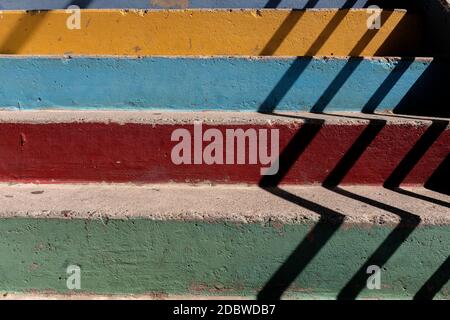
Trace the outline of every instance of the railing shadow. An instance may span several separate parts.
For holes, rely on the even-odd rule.
[[[450,256],[444,262],[435,272],[424,284],[413,297],[414,300],[432,300],[435,296],[443,287],[450,279]]]
[[[393,113],[400,114],[418,116],[424,116],[448,118],[450,117],[450,108],[445,107],[445,102],[450,100],[450,90],[448,90],[448,83],[450,83],[450,59],[444,58],[437,58],[435,57],[426,69],[410,88],[408,91],[393,109]]]
[[[321,216],[319,220],[281,266],[272,276],[269,280],[259,292],[257,296],[258,300],[278,300],[291,284],[302,272],[309,263],[319,252],[332,237],[342,224],[345,216],[335,211],[308,200],[277,187],[266,187],[262,185],[261,187],[272,194],[316,213]]]
[[[339,228],[344,219],[343,215],[283,190],[278,186],[289,169],[295,163],[323,125],[323,123],[317,129],[301,127],[279,156],[279,175],[262,177],[260,187],[281,198],[318,213],[321,218],[311,231],[320,241],[314,244],[309,243],[307,236],[269,280],[258,295],[258,299],[279,299],[292,282],[297,278],[308,264]],[[337,187],[367,148],[379,134],[386,124],[386,120],[368,119],[369,123],[324,181],[324,187],[346,197],[394,214],[400,218],[400,222],[382,243],[358,270],[337,296],[338,299],[355,299],[366,286],[367,267],[371,265],[383,266],[411,234],[422,221],[419,216],[398,208],[351,192]],[[422,138],[418,140],[412,149],[399,164],[392,174],[386,185],[399,185],[432,144],[446,128],[447,124],[434,121]],[[369,29],[352,51],[348,63],[343,67],[310,111],[322,113],[343,85],[351,76],[362,60],[357,57],[377,32]],[[308,66],[310,60],[301,60],[297,58],[259,108],[259,112],[273,114],[279,103]],[[389,75],[378,88],[361,110],[365,113],[373,113],[414,61],[414,59],[403,58],[395,66]],[[316,41],[317,45],[311,47],[308,52],[312,57],[320,48],[320,43],[325,43],[327,34],[344,18],[342,14],[333,18]],[[268,45],[266,53],[273,53],[281,42],[277,35],[275,44]],[[327,227],[325,222],[331,218],[336,222]],[[292,27],[296,24],[293,20],[285,25]],[[287,35],[286,27],[280,34]],[[311,126],[305,121],[305,127]]]
[[[0,46],[0,54],[17,54],[20,50],[46,20],[46,15],[52,10],[42,10],[40,16],[33,19],[25,19],[17,23],[3,42]],[[94,0],[73,0],[68,2],[64,7],[67,8],[73,5],[77,5],[81,8],[86,8]],[[60,26],[63,28],[66,26]]]
[[[302,272],[309,263],[327,243],[344,222],[344,215],[284,190],[279,187],[280,182],[322,128],[324,121],[305,118],[305,122],[283,151],[279,158],[280,169],[277,175],[264,177],[260,182],[260,187],[274,195],[317,213],[320,217],[318,222],[266,284],[258,295],[258,299],[279,299],[289,286]],[[400,218],[400,222],[382,243],[359,269],[338,295],[338,299],[355,299],[365,286],[367,266],[372,264],[383,266],[420,223],[420,218],[412,213],[348,191],[337,187],[367,148],[386,125],[386,121],[369,119],[369,123],[324,181],[324,186],[339,194],[352,199],[395,214]],[[446,128],[449,123],[434,122],[400,163],[384,184],[393,190],[397,190],[404,179],[433,143]],[[315,112],[323,112],[340,89],[358,67],[363,58],[357,58],[378,31],[369,29],[351,52],[348,61],[314,105],[311,110]],[[311,60],[297,58],[260,106],[259,113],[273,113],[279,103],[308,66]],[[402,59],[395,67],[363,108],[363,112],[372,113],[391,90],[411,64],[413,59]],[[0,53],[17,53],[26,42],[45,20],[44,17],[35,20],[25,34],[21,25],[15,27],[0,48]],[[260,55],[272,55],[302,16],[303,12],[293,10],[261,51]],[[419,298],[433,297],[448,277],[448,258],[415,296]],[[345,17],[346,12],[337,12],[307,52],[306,56],[311,57],[317,53]],[[86,8],[92,0],[70,1],[66,6],[75,5]],[[358,0],[347,0],[344,5],[351,8]],[[441,166],[445,170],[449,168],[448,157]],[[318,0],[308,0],[308,6],[314,6]],[[276,6],[277,1],[270,0],[267,5]],[[434,185],[437,178],[427,184]],[[389,18],[389,13],[384,17],[383,22]],[[432,67],[429,72],[437,72]],[[315,241],[309,241],[312,236]]]
[[[420,195],[411,191],[405,190],[400,187],[402,183],[413,169],[414,167],[426,153],[430,148],[447,129],[450,121],[442,120],[432,120],[432,123],[420,137],[410,150],[398,164],[387,179],[385,181],[383,187],[404,195],[413,197],[450,208],[450,204],[447,202],[422,195]],[[441,186],[446,184],[442,181]]]
[[[443,194],[450,195],[450,153],[446,157],[434,172],[425,184],[425,188],[438,192]]]
[[[313,58],[320,50],[332,33],[346,16],[348,12],[339,10],[327,24],[315,41],[306,52],[304,58],[297,57],[263,102],[259,107],[258,112],[265,113],[273,113],[280,102],[287,93],[308,67]],[[379,30],[373,29],[368,29],[349,54],[350,57],[347,62],[314,105],[310,108],[311,112],[323,112],[332,99],[361,63],[364,59],[358,56],[363,52],[365,48],[376,35]],[[303,13],[301,12],[292,11],[280,27],[262,50],[260,55],[272,55],[282,43],[281,35],[285,37],[300,19]],[[391,74],[390,78],[384,82],[385,86],[378,89],[376,93],[363,109],[370,110],[377,101],[382,101],[386,94],[389,83],[393,83],[400,78],[414,59],[402,59],[396,66]],[[394,11],[383,12],[381,26],[383,26]],[[386,43],[391,43],[390,35],[380,47],[378,51],[382,52]],[[347,0],[345,5],[350,7],[355,4],[356,0]],[[398,27],[405,21],[401,20],[398,25]]]
[[[387,237],[366,261],[358,270],[339,293],[336,298],[339,300],[347,300],[356,298],[366,286],[367,275],[366,271],[369,266],[375,265],[381,268],[395,253],[411,234],[420,223],[421,221],[420,217],[409,212],[354,193],[337,187],[336,188],[330,189],[339,194],[355,200],[397,215],[400,219],[400,221]]]

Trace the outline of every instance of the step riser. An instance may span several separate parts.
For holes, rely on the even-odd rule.
[[[259,151],[270,156],[272,151],[277,152],[274,143],[274,130],[279,130],[279,151],[283,153],[277,175],[270,177],[282,183],[298,184],[327,183],[360,184],[383,184],[393,172],[398,172],[399,166],[407,170],[405,175],[394,180],[398,183],[423,185],[450,151],[450,135],[445,121],[432,124],[411,122],[404,124],[387,123],[381,120],[353,124],[351,119],[341,124],[329,123],[319,119],[305,125],[294,121],[283,124],[248,124],[224,123],[195,125],[192,120],[176,121],[171,124],[163,124],[153,121],[147,124],[143,123],[46,123],[0,123],[0,181],[53,182],[79,181],[138,182],[211,182],[234,183],[258,183],[262,181],[261,170],[275,163],[276,155],[268,162],[261,161]],[[232,148],[226,139],[228,130],[255,131],[256,165],[249,163],[249,143],[243,144],[235,140],[235,158],[226,165],[227,156]],[[221,134],[223,151],[220,158],[225,164],[207,164],[209,154],[205,148],[211,143],[203,140],[202,147],[195,147],[196,141],[201,141],[208,129],[218,129]],[[175,164],[181,156],[176,147],[187,142],[185,150],[190,148],[191,154],[182,164]],[[417,142],[420,146],[420,155],[411,158],[410,151]],[[184,128],[189,138],[173,137],[174,132]],[[267,147],[261,139],[260,129],[268,134]],[[244,164],[237,164],[238,154],[245,155]],[[400,164],[404,157],[409,157],[405,164]],[[196,151],[201,156],[196,161]]]
[[[185,295],[193,294],[208,295],[276,296],[286,292],[290,297],[343,298],[367,297],[378,298],[410,298],[420,292],[424,295],[439,298],[448,298],[448,285],[435,280],[443,276],[447,257],[450,219],[447,197],[422,188],[410,188],[393,191],[378,187],[344,187],[333,189],[318,187],[299,187],[265,188],[227,185],[205,186],[178,184],[140,185],[120,184],[57,185],[2,184],[0,188],[2,203],[0,210],[0,251],[2,255],[0,291],[46,293],[135,293]],[[367,268],[370,264],[381,268],[380,290],[366,290]],[[80,290],[67,290],[67,266],[78,266],[80,270]]]
[[[390,110],[408,113],[416,112],[448,115],[449,111],[442,103],[440,97],[449,93],[444,88],[449,77],[449,63],[431,60],[381,59],[255,58],[187,58],[151,57],[139,59],[127,58],[33,58],[1,57],[0,61],[2,90],[0,94],[0,107],[20,110],[64,108],[71,109],[131,109],[146,110],[165,109],[195,111],[205,110],[240,111],[360,111],[368,112]]]
[[[341,298],[352,298],[362,291],[358,298],[411,298],[437,269],[448,254],[448,241],[450,234],[448,226],[427,226],[416,229],[405,227],[395,231],[393,227],[374,226],[370,227],[349,226],[339,229],[339,225],[320,223],[312,232],[313,224],[272,226],[268,225],[174,221],[154,221],[141,219],[100,221],[94,220],[21,219],[1,219],[0,223],[2,263],[1,291],[16,292],[56,292],[75,293],[79,292],[103,294],[146,293],[164,296],[168,294],[229,295],[255,296],[270,297],[283,293],[285,297],[297,297],[336,298],[341,291]],[[408,241],[402,244],[401,249],[395,252],[381,271],[382,290],[366,290],[366,280],[370,275],[363,270],[362,279],[358,281],[356,287],[342,293],[342,290],[372,252],[392,233],[396,235],[396,239],[409,235]],[[69,264],[81,267],[80,290],[68,290],[66,284],[69,275],[66,271]],[[286,271],[282,276],[283,280],[277,279],[278,286],[271,288],[271,278],[284,263]],[[435,298],[448,298],[448,284]],[[322,242],[327,240],[327,235],[332,235],[330,242],[315,254]],[[383,261],[383,255],[378,255],[377,262]],[[297,258],[289,258],[294,251]],[[288,290],[283,281],[291,285]],[[295,249],[301,242],[300,251]],[[310,256],[315,258],[307,263]]]
[[[62,10],[42,12],[8,11],[3,12],[0,31],[0,53],[9,54],[84,54],[145,55],[249,55],[308,56],[318,55],[353,56],[371,55],[386,56],[414,56],[419,52],[421,41],[420,21],[418,16],[401,11],[382,11],[381,16],[382,24],[380,29],[368,30],[367,21],[372,14],[364,10],[340,10],[324,9],[309,11],[274,10],[221,10],[141,11],[108,10],[84,11],[80,13],[80,29],[71,30],[67,26],[67,22],[72,14]]]

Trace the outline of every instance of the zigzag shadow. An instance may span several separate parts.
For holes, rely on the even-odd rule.
[[[279,299],[283,293],[295,279],[299,276],[306,266],[328,241],[339,228],[345,218],[341,214],[281,189],[277,187],[290,168],[298,159],[316,135],[323,123],[316,128],[312,128],[308,121],[314,121],[300,116],[306,121],[279,157],[279,164],[280,170],[277,175],[264,177],[260,182],[260,187],[269,192],[286,200],[318,213],[321,217],[311,232],[319,240],[317,244],[312,244],[305,238],[261,290],[258,295],[258,299]],[[366,284],[366,270],[368,266],[373,264],[383,266],[421,222],[420,217],[409,212],[351,192],[337,187],[367,148],[378,135],[386,124],[385,120],[366,119],[370,122],[347,152],[324,181],[324,186],[330,190],[352,199],[395,214],[400,218],[400,222],[382,243],[359,269],[338,295],[337,299],[355,299],[364,288]],[[332,99],[358,66],[362,58],[353,57],[362,51],[375,33],[369,31],[352,51],[349,61],[330,84],[312,108],[312,112],[323,112]],[[422,139],[420,139],[392,174],[388,184],[395,181],[399,184],[420,159],[429,147],[445,129],[443,124],[433,122]],[[267,97],[260,107],[259,112],[269,114],[273,114],[276,107],[307,67],[310,60],[301,60],[297,58]],[[378,88],[362,109],[363,113],[373,113],[384,98],[393,88],[415,59],[407,59],[403,58],[396,65],[390,74]],[[333,19],[334,28],[343,17]],[[326,34],[332,29],[330,24],[324,29]],[[321,35],[317,38],[323,43],[326,38]],[[318,50],[319,46],[310,51],[311,55]],[[330,219],[336,223],[326,225]],[[296,25],[290,21],[289,26]],[[288,33],[285,29],[282,34]],[[274,52],[273,45],[270,51]],[[439,280],[443,277],[434,277]]]
[[[278,187],[271,188],[260,186],[265,190],[276,196],[312,211],[320,215],[320,219],[304,239],[300,243],[296,248],[260,291],[256,297],[260,300],[278,300],[291,284],[332,237],[339,228],[343,224],[345,216],[335,211],[303,198],[286,191]]]

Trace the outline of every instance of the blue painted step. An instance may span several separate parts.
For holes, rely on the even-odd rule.
[[[4,108],[21,109],[44,109],[51,108],[74,109],[141,109],[152,110],[161,109],[194,111],[205,110],[273,112],[271,111],[360,111],[367,112],[386,110],[406,112],[432,112],[435,117],[450,110],[438,100],[449,93],[444,88],[450,81],[449,63],[431,59],[369,58],[315,58],[301,57],[284,58],[276,57],[256,58],[234,57],[207,57],[203,58],[161,57],[130,58],[122,57],[22,57],[2,56],[0,60],[0,106]]]

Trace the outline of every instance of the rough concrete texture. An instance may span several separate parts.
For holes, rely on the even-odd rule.
[[[160,191],[136,187],[143,194],[132,197],[124,190],[113,193],[115,187],[66,186],[80,191],[67,193],[58,186],[7,186],[3,196],[14,196],[14,210],[0,218],[0,256],[0,291],[6,294],[16,293],[53,295],[64,293],[99,294],[135,294],[165,297],[173,295],[236,296],[267,298],[399,298],[409,299],[413,297],[449,298],[449,288],[445,281],[445,261],[448,257],[450,232],[448,207],[419,202],[412,197],[387,193],[381,189],[345,188],[346,197],[333,195],[333,191],[284,189],[297,204],[286,204],[262,190],[255,192],[261,195],[254,198],[238,186],[234,191],[212,187],[197,187],[195,196],[185,188],[180,191],[158,187]],[[381,269],[381,290],[366,290],[367,265],[378,265]],[[67,269],[72,264],[81,268],[80,290],[73,291],[66,289]],[[122,218],[99,218],[96,210],[101,207],[107,213],[118,213]],[[168,214],[177,205],[188,216]],[[147,217],[138,217],[139,211],[127,209],[141,205]],[[437,197],[425,191],[414,189],[407,191]],[[83,214],[74,219],[73,205]],[[359,201],[351,201],[346,196],[359,195]],[[394,215],[402,215],[402,221],[396,225]],[[107,190],[107,195],[96,194],[99,189]],[[204,189],[222,191],[214,195]],[[387,211],[377,210],[382,205]],[[54,203],[64,197],[64,202]],[[22,211],[23,217],[15,216]],[[202,216],[202,209],[208,213]]]
[[[202,111],[207,110],[238,111],[261,111],[265,112],[280,111],[363,111],[368,113],[387,110],[394,111],[403,106],[402,113],[414,109],[424,112],[431,110],[450,113],[441,103],[433,103],[433,99],[449,75],[440,76],[448,67],[448,63],[431,59],[385,58],[255,57],[146,57],[142,58],[120,57],[43,57],[1,56],[0,61],[2,90],[0,94],[0,108],[21,110],[44,109],[101,109]]]
[[[144,110],[140,111],[108,110],[91,110],[75,111],[63,110],[15,111],[3,110],[0,114],[0,123],[42,124],[75,123],[91,123],[116,124],[177,125],[192,124],[197,121],[210,125],[238,124],[245,125],[251,124],[258,125],[285,125],[309,122],[324,123],[332,125],[350,125],[367,124],[371,121],[384,121],[389,124],[422,126],[431,124],[435,121],[446,121],[446,118],[424,116],[420,117],[409,115],[396,115],[389,111],[369,114],[352,112],[312,113],[306,112],[275,112],[271,114],[243,112],[219,112],[215,111],[189,112],[154,111]]]
[[[1,218],[19,217],[104,220],[115,219],[144,218],[155,220],[203,221],[207,222],[224,221],[243,223],[266,223],[275,222],[293,224],[304,223],[310,221],[315,222],[320,218],[320,214],[309,207],[303,207],[293,202],[288,201],[258,187],[241,185],[194,185],[172,184],[147,185],[109,184],[66,184],[62,185],[4,184],[0,186],[0,195],[2,199]],[[422,223],[428,225],[450,225],[449,196],[421,188],[405,188],[412,196],[378,187],[356,186],[341,188],[345,191],[410,213],[420,218]],[[349,224],[363,224],[392,225],[400,222],[400,216],[386,209],[374,207],[341,193],[321,187],[283,186],[282,190],[343,215]],[[420,197],[432,198],[434,202],[422,201]]]
[[[419,17],[404,10],[382,10],[381,17],[384,22],[376,32],[367,32],[367,20],[369,15],[365,9],[323,9],[299,11],[280,9],[252,10],[248,9],[146,10],[130,10],[95,9],[82,12],[80,27],[74,30],[66,27],[70,14],[63,10],[41,11],[4,11],[1,16],[2,26],[0,30],[0,54],[59,55],[65,54],[116,55],[245,55],[310,56],[314,55],[357,56],[393,56],[397,55],[416,56],[422,41]],[[30,36],[29,30],[38,27],[39,31]],[[333,32],[323,33],[325,29],[332,28]],[[317,37],[322,40],[318,44]],[[365,46],[361,46],[362,38]],[[12,29],[15,36],[11,36]]]

